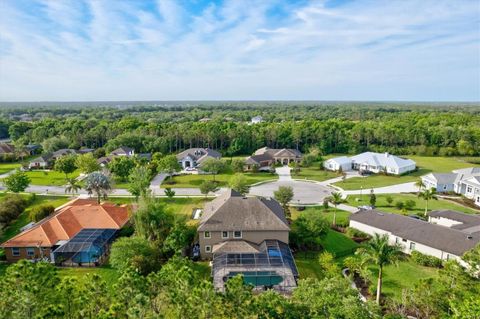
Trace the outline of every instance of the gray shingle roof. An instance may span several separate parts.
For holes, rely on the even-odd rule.
[[[268,199],[257,197],[244,197],[240,194],[232,190],[228,191],[205,205],[204,211],[198,229],[200,231],[232,231],[236,230],[247,231],[288,231],[289,227],[282,208],[278,202],[272,199]]]
[[[218,159],[221,158],[221,154],[217,151],[209,148],[190,148],[176,155],[177,159],[181,160],[187,156],[189,156],[193,159],[200,163],[209,157],[216,158]]]
[[[453,228],[461,230],[465,232],[475,226],[480,226],[480,215],[467,214],[455,211],[449,210],[439,210],[435,211],[429,212],[429,216],[434,217],[441,217],[460,222],[463,224],[458,224],[451,227]]]
[[[469,234],[460,230],[429,223],[428,222],[401,215],[387,213],[376,210],[362,210],[350,216],[350,220],[354,221],[380,229],[385,230],[396,236],[459,256],[461,256],[467,251],[475,247],[480,241],[480,232]]]

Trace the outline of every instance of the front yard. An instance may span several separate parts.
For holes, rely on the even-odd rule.
[[[409,214],[423,214],[425,210],[425,200],[413,194],[376,194],[376,208],[383,211],[388,212],[402,214],[402,210],[395,207],[395,203],[399,201],[405,202],[408,200],[412,200],[415,202],[415,206],[412,210],[405,212]],[[472,214],[480,212],[471,208],[468,208],[444,199],[440,199],[436,200],[428,200],[428,207],[429,211],[436,210],[447,209],[459,211]],[[360,195],[349,195],[346,200],[348,205],[354,206],[369,205],[369,194],[367,190],[361,198]],[[387,203],[386,199],[389,195],[393,198],[393,202],[391,205]]]
[[[184,175],[178,175],[173,177],[173,183],[170,183],[168,178],[161,184],[162,188],[168,187],[177,188],[198,188],[203,181],[208,180],[213,180],[213,175],[201,174],[188,174]],[[248,184],[252,185],[259,182],[270,180],[277,180],[279,175],[265,172],[259,172],[257,173],[243,173],[247,180]],[[215,180],[217,181],[219,187],[227,186],[228,183],[234,174],[232,173],[223,173],[215,176]]]
[[[302,179],[319,181],[323,181],[327,180],[341,176],[341,175],[335,172],[324,170],[320,170],[320,168],[319,167],[311,166],[312,167],[301,168],[299,173],[293,173],[293,169],[292,172],[292,178],[295,179]]]
[[[0,163],[0,174],[4,174],[9,172],[13,170],[21,167],[21,164],[19,163]]]
[[[65,174],[55,171],[32,170],[25,172],[27,176],[31,179],[31,185],[54,186],[61,186],[66,184]],[[75,178],[79,176],[80,171],[76,171],[70,174],[69,173],[69,178]]]

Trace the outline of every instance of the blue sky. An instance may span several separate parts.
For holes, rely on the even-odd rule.
[[[208,1],[202,0],[155,1],[63,0],[40,1],[25,0],[0,0],[0,101],[84,101],[107,100],[241,100],[395,100],[418,101],[480,101],[480,1],[443,0],[311,1],[265,0]]]

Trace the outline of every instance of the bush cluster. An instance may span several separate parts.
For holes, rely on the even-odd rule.
[[[411,255],[412,260],[417,264],[424,266],[431,267],[435,267],[439,268],[442,266],[442,262],[440,259],[433,256],[429,256],[421,253],[417,251],[413,251]]]
[[[359,238],[366,239],[370,237],[369,235],[361,231],[354,228],[348,227],[346,230],[345,234],[350,238]]]
[[[0,223],[7,225],[20,216],[28,205],[27,201],[18,195],[7,195],[0,204]]]
[[[29,219],[33,222],[37,222],[48,216],[52,214],[55,210],[54,206],[50,205],[38,205],[40,206],[36,206],[30,211],[29,215]]]

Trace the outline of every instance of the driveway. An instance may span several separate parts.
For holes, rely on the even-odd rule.
[[[405,183],[388,186],[376,188],[373,189],[375,194],[405,193],[418,192],[418,186],[415,186],[415,182],[408,182],[410,183]],[[361,194],[368,194],[370,193],[370,189],[364,189],[362,190],[346,190],[342,191],[342,194],[346,195]]]
[[[294,197],[290,204],[296,205],[319,204],[323,203],[324,198],[330,196],[331,192],[330,188],[319,183],[303,181],[292,180],[289,167],[284,166],[275,170],[279,176],[279,180],[272,182],[264,183],[250,188],[249,194],[266,197],[274,197],[273,193],[281,186],[289,186],[293,188],[294,193]]]

